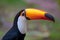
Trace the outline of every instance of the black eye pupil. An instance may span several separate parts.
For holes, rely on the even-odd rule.
[[[24,13],[21,15],[24,16]]]

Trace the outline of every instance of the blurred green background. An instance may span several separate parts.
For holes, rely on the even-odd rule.
[[[0,40],[1,40],[2,37],[5,35],[6,32],[12,27],[13,21],[15,16],[21,9],[25,9],[25,8],[37,8],[38,9],[44,10],[50,13],[51,14],[55,17],[55,20],[56,22],[55,23],[49,22],[48,21],[44,21],[44,20],[37,20],[37,21],[28,21],[29,24],[28,31],[25,40],[43,40],[44,37],[49,37],[50,40],[60,40],[60,0],[0,0]],[[39,28],[40,28],[40,29]],[[45,36],[44,36],[45,35]]]

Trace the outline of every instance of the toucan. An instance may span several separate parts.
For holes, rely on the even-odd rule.
[[[53,16],[47,12],[39,9],[31,8],[28,8],[24,9],[18,12],[15,17],[14,20],[12,28],[3,36],[2,40],[24,40],[25,36],[26,36],[27,28],[28,26],[26,25],[28,25],[27,20],[46,20],[50,21],[55,22],[55,20]]]

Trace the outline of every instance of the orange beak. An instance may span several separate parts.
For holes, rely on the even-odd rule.
[[[26,17],[30,19],[31,20],[41,20],[39,19],[48,20],[55,21],[53,16],[44,11],[36,9],[28,8],[30,9],[25,9],[26,15]]]

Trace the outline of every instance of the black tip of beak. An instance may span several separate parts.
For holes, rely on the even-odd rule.
[[[53,16],[47,13],[46,12],[45,17],[46,17],[50,20],[54,22],[55,22],[55,20]]]

